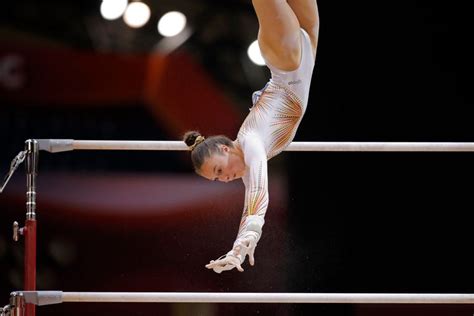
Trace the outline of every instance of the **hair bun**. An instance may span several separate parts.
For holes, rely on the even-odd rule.
[[[196,140],[199,136],[203,136],[197,131],[189,131],[185,133],[183,137],[183,141],[185,142],[188,147],[193,148],[195,144]]]

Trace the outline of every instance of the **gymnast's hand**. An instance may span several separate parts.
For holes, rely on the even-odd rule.
[[[215,260],[211,260],[209,264],[206,265],[206,268],[215,270],[214,271],[214,272],[219,273],[233,269],[235,266],[241,272],[245,271],[244,270],[241,266],[241,260],[238,258],[232,255],[227,254],[214,261]]]
[[[257,243],[257,237],[253,234],[249,233],[247,236],[237,239],[235,243],[234,244],[233,252],[235,256],[242,259],[242,263],[244,262],[247,255],[249,256],[249,261],[251,266],[254,266],[255,262],[254,256],[255,250]]]
[[[251,235],[246,237],[237,239],[234,245],[233,249],[226,254],[215,261],[213,260],[205,267],[214,270],[214,272],[219,273],[233,269],[235,266],[241,273],[245,270],[240,266],[245,260],[246,256],[249,255],[249,261],[252,266],[255,264],[254,254],[256,245],[256,238]]]

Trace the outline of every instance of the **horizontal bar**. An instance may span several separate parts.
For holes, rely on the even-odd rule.
[[[474,142],[293,142],[284,150],[289,151],[308,151],[331,152],[335,151],[348,152],[474,152]],[[57,152],[73,150],[149,150],[172,151],[185,151],[189,150],[183,141],[131,141],[109,140],[84,140],[62,139],[41,139],[36,141],[38,141],[40,150],[45,150],[51,152]]]
[[[99,302],[103,303],[107,302],[124,303],[329,303],[333,304],[337,303],[388,304],[474,304],[474,294],[412,294],[408,293],[404,294],[384,293],[222,293],[200,292],[72,292],[50,291],[36,291],[28,292],[23,292],[27,303],[31,303],[41,305],[65,302]],[[42,302],[42,297],[48,302]]]
[[[101,141],[79,140],[75,140],[73,144],[74,150],[150,150],[173,151],[185,151],[189,150],[188,146],[182,141]]]
[[[329,152],[333,151],[342,152],[474,152],[474,143],[464,142],[293,142],[287,147],[286,151],[314,151]]]

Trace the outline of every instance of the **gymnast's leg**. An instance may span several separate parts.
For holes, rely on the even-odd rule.
[[[289,5],[295,14],[297,18],[302,29],[304,29],[308,34],[311,40],[313,48],[313,54],[316,55],[317,44],[318,40],[319,26],[319,15],[318,8],[316,0],[287,0]]]
[[[253,5],[259,22],[259,28],[258,39],[260,50],[270,64],[281,70],[289,71],[295,69],[299,66],[301,49],[300,32],[300,25],[297,17],[292,9],[289,5],[286,0],[252,0]]]

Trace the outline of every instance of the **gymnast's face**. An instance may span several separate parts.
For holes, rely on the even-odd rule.
[[[204,161],[199,172],[200,175],[210,180],[225,182],[229,182],[242,177],[245,172],[245,164],[242,157],[236,148],[231,148],[225,145],[220,145],[220,150],[212,155]]]

